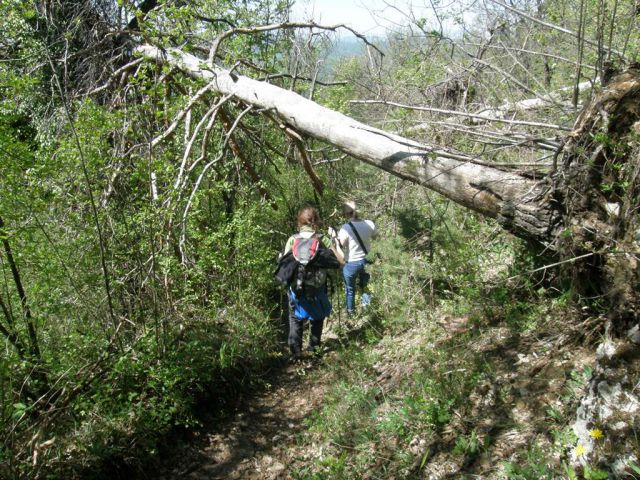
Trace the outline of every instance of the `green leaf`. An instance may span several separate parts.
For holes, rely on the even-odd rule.
[[[585,466],[584,473],[584,478],[587,480],[605,480],[609,478],[609,473],[602,470],[597,469],[593,469],[589,466]]]
[[[577,480],[577,478],[578,478],[574,468],[572,466],[564,464],[565,472],[567,474],[567,478],[570,480]]]
[[[13,418],[16,419],[20,418],[26,411],[28,407],[23,403],[18,402],[20,403],[13,403],[14,411],[12,415]]]

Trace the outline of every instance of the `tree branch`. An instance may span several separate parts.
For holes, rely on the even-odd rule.
[[[270,193],[261,185],[261,179],[253,166],[247,159],[243,153],[238,142],[234,138],[231,132],[232,124],[229,117],[223,109],[221,109],[219,115],[226,135],[228,135],[230,149],[243,166],[248,175],[249,175],[260,192],[264,199],[266,199],[274,210],[278,210],[278,207]]]
[[[348,26],[343,24],[329,25],[321,25],[314,22],[285,22],[283,23],[266,25],[255,27],[237,27],[224,32],[216,37],[211,47],[208,59],[209,64],[213,65],[215,59],[221,42],[232,35],[241,34],[254,34],[283,29],[317,28],[323,30],[335,31],[340,28],[344,28],[352,33],[367,45],[373,48],[382,56],[385,54],[376,46],[367,40],[365,36]]]
[[[379,104],[412,110],[432,112],[483,120],[483,121],[496,122],[517,125],[522,125],[546,128],[565,131],[571,131],[570,128],[555,124],[549,124],[538,122],[534,122],[510,120],[492,117],[488,117],[480,114],[476,114],[442,109],[430,107],[424,107],[412,106],[384,100],[352,100],[348,102],[354,104]]]
[[[486,48],[496,49],[521,53],[529,54],[542,57],[549,58],[565,62],[576,66],[577,62],[561,56],[547,53],[520,48],[510,47],[503,45],[500,46],[496,45],[488,45],[470,42],[468,42],[464,45],[475,46],[483,46]],[[592,65],[581,64],[582,68],[589,69],[594,71],[598,70]]]
[[[122,75],[135,67],[141,63],[144,59],[139,58],[130,62],[113,72],[109,79],[107,83],[88,92],[87,95],[91,96],[101,92],[105,90],[110,87],[118,76]]]
[[[36,331],[35,324],[25,290],[22,281],[21,276],[14,258],[10,244],[4,230],[5,225],[2,217],[0,215],[0,233],[2,233],[1,240],[13,278],[15,286],[19,296],[27,328],[30,344],[30,353],[37,361],[41,361],[41,356]]]
[[[186,238],[186,222],[193,200],[206,173],[211,166],[222,158],[229,142],[230,137],[236,128],[243,116],[250,112],[254,107],[250,105],[237,117],[227,133],[219,156],[204,167],[197,180],[193,188],[182,215],[182,231],[179,243],[179,247],[182,263],[187,263],[187,258],[185,250]]]
[[[282,124],[280,126],[290,139],[294,142],[300,157],[300,161],[311,181],[314,188],[319,195],[323,195],[324,186],[322,181],[315,172],[307,154],[303,139],[295,130]]]
[[[180,123],[186,116],[196,102],[198,102],[213,86],[211,82],[200,89],[195,95],[191,97],[185,108],[179,112],[170,126],[160,135],[151,141],[151,149],[166,139],[171,136]]]
[[[581,37],[578,33],[560,26],[544,21],[532,16],[521,10],[506,4],[499,0],[488,0],[520,16],[540,25],[572,36],[577,38]],[[595,47],[599,47],[598,43],[587,39],[583,39],[585,43]],[[623,58],[625,57],[622,53],[615,50],[610,50]]]
[[[211,83],[219,93],[231,95],[245,103],[270,112],[279,118],[280,123],[290,126],[297,132],[331,144],[348,154],[397,176],[425,186],[458,203],[492,218],[498,218],[503,208],[507,208],[509,230],[526,238],[534,238],[544,242],[555,212],[536,203],[548,185],[493,168],[474,164],[472,157],[432,145],[424,144],[374,128],[311,101],[294,92],[227,71],[214,65],[205,68],[201,59],[176,49],[161,50],[151,46],[141,46],[137,51],[152,60],[169,63],[191,76]]]
[[[13,318],[2,297],[0,297],[0,307],[2,310],[9,328],[5,328],[1,323],[0,326],[0,331],[15,348],[18,353],[19,357],[23,360],[27,359],[28,355],[27,350],[13,328],[14,323]]]
[[[260,67],[246,60],[242,59],[238,61],[244,65],[258,72],[266,74],[265,78],[260,78],[257,80],[265,80],[267,81],[282,78],[301,80],[309,82],[313,82],[318,85],[325,86],[343,86],[348,85],[348,81],[342,81],[328,82],[317,80],[314,76],[314,78],[305,77],[301,76],[295,76],[288,73],[281,73],[273,74],[269,73],[266,69]]]
[[[480,130],[457,123],[443,122],[436,121],[434,122],[427,122],[436,125],[440,125],[451,130],[458,131],[467,135],[483,137],[504,142],[512,146],[534,146],[538,149],[555,152],[560,145],[552,139],[544,138],[540,138],[510,131],[505,132]]]

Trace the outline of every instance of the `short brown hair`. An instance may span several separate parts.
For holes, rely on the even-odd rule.
[[[318,213],[316,209],[312,207],[303,207],[298,213],[297,218],[298,228],[305,226],[311,226],[314,230],[318,228],[320,219]]]

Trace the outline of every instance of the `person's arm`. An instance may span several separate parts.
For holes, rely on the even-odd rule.
[[[350,238],[348,233],[343,226],[339,231],[337,235],[337,240],[339,245],[343,252],[348,249],[349,239]]]
[[[294,236],[290,236],[292,237],[289,237],[285,245],[284,251],[282,255],[284,255],[289,252],[292,248],[294,241]]]
[[[367,221],[368,224],[371,229],[371,236],[370,234],[371,239],[376,239],[378,236],[378,232],[375,225],[372,221]]]
[[[330,241],[330,248],[335,255],[339,262],[341,266],[345,264],[344,255],[337,235],[334,228],[330,227],[328,230]]]
[[[336,240],[332,240],[331,245],[331,250],[332,250],[341,266],[345,264],[344,254],[343,253],[340,247],[339,243],[336,238]]]

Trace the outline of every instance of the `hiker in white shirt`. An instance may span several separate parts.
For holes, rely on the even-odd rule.
[[[371,242],[377,235],[375,224],[369,220],[362,220],[358,218],[355,202],[348,201],[343,204],[343,212],[347,220],[338,233],[338,241],[344,253],[345,263],[343,270],[343,274],[345,285],[347,314],[355,314],[355,300],[356,290],[359,285],[361,292],[361,306],[367,306],[370,302],[370,295],[365,290],[370,277],[365,268],[367,263],[366,257],[371,247]]]

